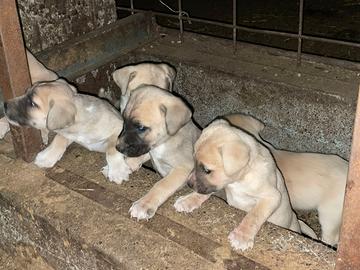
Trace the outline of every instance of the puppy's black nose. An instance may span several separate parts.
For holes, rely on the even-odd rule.
[[[4,102],[4,107],[5,113],[7,110],[8,104],[6,103],[8,102]]]

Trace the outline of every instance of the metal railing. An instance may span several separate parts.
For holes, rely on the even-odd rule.
[[[194,18],[187,15],[184,18],[184,13],[182,9],[182,0],[178,0],[178,15],[170,14],[162,12],[157,12],[149,10],[139,9],[134,8],[134,4],[133,0],[130,0],[130,8],[120,6],[116,8],[119,10],[131,12],[131,14],[138,13],[147,13],[151,12],[152,15],[163,17],[174,18],[179,20],[180,41],[184,40],[183,39],[183,34],[184,30],[183,21],[184,20],[191,22],[196,22],[228,28],[232,28],[233,30],[232,36],[234,53],[236,51],[237,35],[237,30],[247,31],[246,32],[270,35],[279,36],[297,39],[297,65],[300,66],[301,64],[302,52],[302,46],[303,40],[306,40],[341,45],[353,47],[360,48],[360,43],[339,40],[337,39],[327,38],[309,35],[304,35],[302,32],[303,28],[304,6],[304,0],[299,0],[298,34],[280,31],[259,29],[243,26],[237,25],[237,11],[236,13],[237,0],[233,0],[233,22],[232,24],[197,18]]]

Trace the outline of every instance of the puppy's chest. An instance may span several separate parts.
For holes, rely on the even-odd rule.
[[[238,183],[232,183],[234,184],[229,184],[225,189],[228,204],[236,208],[243,210],[247,212],[251,210],[255,205],[257,202],[257,198],[251,194],[248,193],[247,190],[242,184]]]
[[[172,167],[167,161],[166,157],[166,148],[162,146],[158,146],[155,150],[150,151],[151,160],[154,167],[159,174],[163,177],[167,175],[171,171]]]

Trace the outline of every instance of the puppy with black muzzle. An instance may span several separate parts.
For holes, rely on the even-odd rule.
[[[107,92],[103,89],[100,89],[99,93],[99,97],[103,97],[107,99],[117,108],[122,112],[123,112],[128,101],[132,91],[141,85],[153,85],[168,91],[172,91],[173,85],[176,75],[176,70],[168,64],[164,63],[138,63],[140,64],[129,65],[115,70],[112,74],[113,79],[117,85],[121,90],[121,99],[116,99],[111,92]]]
[[[333,246],[337,244],[339,240],[339,236],[345,192],[348,167],[348,162],[340,157],[335,155],[318,153],[294,152],[276,149],[272,145],[261,138],[260,133],[265,127],[263,123],[251,116],[240,114],[232,114],[224,117],[234,126],[239,127],[247,131],[253,135],[270,150],[275,159],[277,165],[283,175],[290,199],[292,207],[299,210],[317,210],[319,215],[319,222],[321,226],[321,240],[326,243]],[[185,197],[181,197],[175,205],[181,211],[190,212],[199,207],[208,197],[195,192]]]
[[[166,91],[154,86],[141,86],[133,91],[123,114],[124,120],[124,127],[116,147],[123,154],[130,157],[137,157],[142,155],[148,153],[156,170],[163,178],[158,182],[154,186],[146,195],[134,203],[130,209],[131,216],[140,219],[149,219],[154,215],[159,206],[167,200],[172,194],[186,183],[187,177],[193,167],[193,145],[201,132],[192,121],[192,115],[191,111],[183,101],[179,98]]]
[[[51,82],[43,82],[37,83],[26,91],[25,95],[12,99],[5,103],[5,114],[10,123],[15,125],[30,126],[39,129],[47,129],[55,132],[56,135],[50,145],[36,156],[35,163],[37,166],[47,168],[54,166],[57,161],[62,157],[67,147],[73,142],[77,143],[92,151],[105,152],[107,163],[102,172],[111,181],[118,183],[128,179],[130,170],[125,161],[123,155],[116,150],[115,146],[123,125],[123,120],[119,112],[107,102],[98,98],[77,93],[76,88],[71,85],[64,80],[59,79]]]
[[[300,233],[303,226],[305,232],[316,239],[315,233],[305,224],[299,222],[291,207],[287,191],[282,177],[269,150],[250,135],[240,129],[233,127],[225,120],[216,120],[206,128],[202,132],[194,147],[195,167],[189,176],[188,185],[198,193],[197,198],[206,200],[212,193],[225,189],[226,199],[229,205],[248,212],[238,227],[229,234],[229,239],[233,248],[237,250],[244,250],[252,248],[256,234],[266,220],[284,228]],[[191,194],[177,200],[175,206],[178,211],[188,211],[187,199]]]

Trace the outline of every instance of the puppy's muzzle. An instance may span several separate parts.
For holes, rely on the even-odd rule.
[[[15,125],[19,125],[26,126],[28,123],[28,116],[26,102],[25,100],[21,98],[22,99],[13,100],[4,103],[4,112],[6,117],[11,124]]]
[[[217,187],[210,184],[207,184],[206,180],[201,177],[197,177],[196,175],[197,174],[193,172],[189,175],[187,183],[188,187],[189,187],[198,193],[203,194],[210,194],[214,192],[218,191],[218,189]]]
[[[149,146],[138,139],[137,140],[135,135],[132,139],[134,140],[131,140],[129,136],[120,136],[117,143],[116,148],[119,152],[129,157],[137,157],[147,153],[151,150]]]

